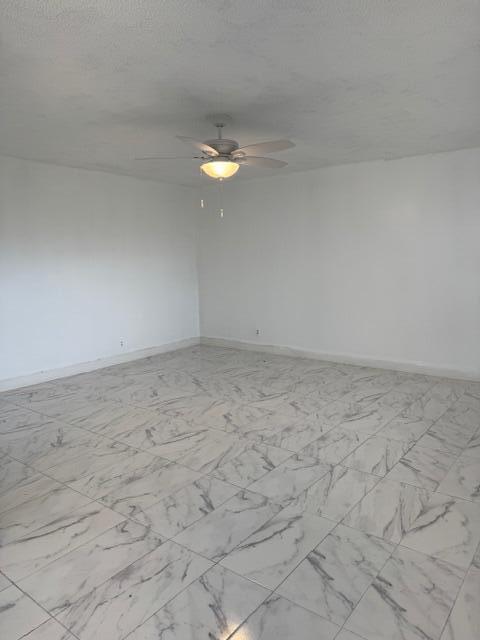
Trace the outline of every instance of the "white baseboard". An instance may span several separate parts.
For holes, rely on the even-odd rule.
[[[192,346],[198,345],[201,340],[197,337],[192,337],[156,346],[134,351],[118,354],[116,355],[45,371],[41,371],[26,375],[8,379],[0,380],[0,392],[32,385],[48,381],[91,371],[159,354]]]
[[[206,345],[264,352],[273,354],[322,360],[337,363],[371,367],[413,373],[417,373],[439,377],[475,381],[480,381],[480,371],[473,369],[457,369],[452,367],[412,361],[394,361],[366,356],[337,353],[318,352],[294,347],[256,343],[241,340],[211,337],[200,337],[200,343]]]
[[[439,366],[426,363],[407,361],[393,361],[369,357],[346,354],[335,354],[302,349],[294,347],[256,343],[240,340],[204,336],[200,338],[196,337],[188,338],[165,344],[76,364],[8,379],[0,380],[0,392],[23,387],[91,371],[151,356],[200,344],[223,347],[263,352],[267,353],[328,361],[338,363],[372,367],[414,373],[418,373],[446,378],[480,381],[480,371],[458,369],[446,366]]]

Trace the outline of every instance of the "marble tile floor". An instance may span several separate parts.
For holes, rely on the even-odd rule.
[[[480,383],[222,348],[197,346],[0,394],[0,638],[15,640],[413,640],[479,640],[480,629]]]

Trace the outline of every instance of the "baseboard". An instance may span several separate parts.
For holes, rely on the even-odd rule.
[[[328,361],[338,363],[366,366],[412,373],[420,373],[439,377],[475,381],[480,381],[480,371],[456,369],[448,366],[438,366],[425,363],[406,361],[395,361],[355,355],[321,352],[286,346],[256,343],[240,340],[202,336],[183,339],[165,344],[76,364],[50,370],[37,372],[23,376],[0,380],[0,392],[10,390],[91,371],[167,352],[200,344],[223,347],[263,352],[267,353]]]
[[[156,346],[129,352],[85,362],[48,370],[8,379],[0,380],[0,392],[32,385],[47,381],[75,375],[111,366],[152,356],[187,347],[198,345],[200,341],[198,337],[192,337]]]
[[[472,369],[458,369],[451,367],[411,361],[395,361],[364,356],[339,353],[327,353],[287,346],[256,343],[241,340],[201,336],[199,344],[256,351],[274,354],[322,360],[337,363],[357,365],[413,373],[417,373],[445,378],[475,381],[480,381],[480,371]]]

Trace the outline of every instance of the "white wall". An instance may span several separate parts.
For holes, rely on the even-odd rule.
[[[155,346],[198,335],[198,287],[196,267],[196,222],[191,189],[122,177],[0,157],[0,380]],[[125,347],[120,347],[120,339],[125,339]]]
[[[385,162],[364,163],[247,182],[235,181],[224,185],[225,216],[222,221],[214,211],[204,210],[201,230],[200,293],[201,335],[288,346],[337,356],[341,359],[375,360],[407,366],[416,363],[434,371],[480,376],[480,150],[468,150]],[[217,203],[217,193],[205,194],[207,203]]]
[[[198,210],[199,193],[187,188],[0,157],[0,380],[148,348],[199,335],[196,258],[197,220],[201,216],[200,263],[201,335],[287,346],[341,358],[380,361],[399,365],[417,363],[433,370],[480,376],[480,149],[386,162],[366,163],[253,181],[224,184],[224,220],[211,210]],[[204,193],[207,205],[218,203],[216,191]]]

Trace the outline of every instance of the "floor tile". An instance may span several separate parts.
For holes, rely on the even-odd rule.
[[[281,424],[266,425],[264,420],[259,423],[252,425],[243,431],[247,436],[262,444],[279,447],[292,452],[298,452],[310,443],[318,438],[323,434],[331,430],[334,426],[330,422],[314,417],[309,417],[301,419],[293,419],[289,418],[279,423]]]
[[[261,410],[266,413],[271,413],[273,418],[273,422],[270,426],[274,426],[274,424],[279,417],[295,420],[307,417],[311,413],[318,409],[318,403],[311,401],[305,396],[300,396],[291,392],[273,394],[268,397],[263,397],[256,401],[251,402],[250,406]],[[268,424],[268,417],[261,420]]]
[[[7,412],[12,409],[16,407],[15,403],[8,400],[7,396],[9,392],[5,392],[1,392],[0,399],[0,420],[1,422],[1,418],[2,412]]]
[[[17,437],[25,434],[32,433],[37,429],[52,421],[51,419],[23,407],[12,406],[7,408],[3,407],[0,411],[0,444],[2,441],[2,436],[17,435]]]
[[[48,493],[12,508],[2,514],[0,524],[0,544],[4,546],[16,540],[34,535],[34,532],[50,523],[55,523],[90,502],[89,498],[81,495],[65,486],[58,483]]]
[[[67,407],[65,411],[61,411],[57,412],[57,419],[72,425],[90,430],[96,430],[107,422],[120,418],[125,412],[125,406],[120,403],[101,398],[82,403],[71,408]]]
[[[28,406],[38,412],[59,420],[64,423],[63,418],[68,415],[77,410],[92,404],[101,398],[101,392],[91,386],[84,389],[73,389],[64,387],[63,391],[59,388],[59,395],[55,397],[52,396],[44,399],[38,398],[32,399]]]
[[[98,394],[96,389],[86,393],[81,391],[74,391],[60,388],[58,396],[45,398],[36,398],[27,404],[27,407],[62,423],[67,423],[70,415],[75,412],[89,407],[98,400]]]
[[[387,479],[410,484],[432,490],[435,490],[446,475],[456,458],[454,454],[429,449],[415,444],[398,462],[387,475]]]
[[[60,624],[51,618],[21,639],[23,640],[75,640],[74,636]]]
[[[480,384],[243,350],[199,345],[0,394],[0,568],[0,595],[12,590],[8,575],[36,602],[76,630],[74,636],[57,620],[45,618],[24,636],[31,640],[116,639],[142,640],[167,639],[268,640],[298,637],[307,640],[441,640],[470,640],[478,635],[475,572],[480,572],[480,505],[476,497],[480,438]],[[468,574],[448,623],[447,619],[467,570]],[[291,589],[287,597],[269,592],[271,588]],[[381,564],[399,542],[397,556]]]
[[[460,425],[447,421],[444,416],[438,421],[419,439],[418,444],[424,447],[452,453],[458,455],[470,442],[475,432],[470,426]]]
[[[243,421],[243,408],[238,415],[235,410],[231,410],[226,429],[235,431],[237,427],[244,426],[247,422],[249,416],[254,415],[258,416],[269,414],[257,408],[253,409],[253,414],[250,413],[251,408],[250,403],[258,400],[267,395],[279,393],[288,392],[289,388],[283,388],[281,383],[279,383],[280,389],[271,387],[265,384],[263,376],[260,376],[260,380],[258,384],[249,376],[249,371],[247,371],[245,380],[241,371],[236,375],[229,376],[224,373],[215,373],[210,377],[202,378],[201,384],[205,392],[214,397],[221,398],[225,401],[237,406],[248,406],[247,420]]]
[[[154,550],[162,543],[162,539],[139,524],[126,521],[107,531],[96,538],[58,559],[34,574],[20,581],[18,585],[55,616],[59,615],[77,601],[117,573],[130,565],[136,560]]]
[[[13,459],[5,455],[0,457],[0,512],[19,505],[33,498],[41,496],[49,492],[58,485],[55,481],[30,467]]]
[[[480,383],[476,382],[466,383],[462,382],[462,402],[470,405],[480,411]]]
[[[368,434],[372,432],[365,429],[353,429],[349,423],[366,418],[372,414],[378,406],[372,399],[361,402],[356,401],[352,398],[350,392],[342,395],[337,399],[328,403],[321,412],[321,416],[326,423],[332,427],[337,427],[345,424],[346,430],[360,431],[364,430]],[[351,392],[351,385],[347,383],[347,390]]]
[[[338,626],[275,594],[263,602],[258,608],[228,640],[291,640],[301,635],[301,640],[332,640],[337,637]]]
[[[477,568],[480,569],[480,542],[479,545],[478,545],[472,561],[472,565]]]
[[[58,614],[57,619],[82,640],[121,640],[213,565],[211,562],[170,541],[168,541],[150,553],[137,560],[91,591],[71,601],[68,607]]]
[[[480,429],[472,437],[467,444],[465,448],[465,454],[472,458],[480,459]]]
[[[333,464],[339,463],[366,440],[370,436],[366,433],[357,433],[338,427],[336,427],[305,447],[301,452],[303,455],[316,457],[320,460]]]
[[[376,386],[373,382],[367,383],[363,380],[356,381],[351,381],[345,388],[346,393],[342,394],[341,399],[342,401],[346,401],[352,405],[356,405],[359,407],[365,408],[378,403],[385,394],[387,390],[382,386]]]
[[[470,568],[466,576],[448,620],[441,637],[441,640],[477,640],[480,636],[480,570],[475,568]]]
[[[195,427],[180,418],[174,418],[161,414],[156,411],[137,407],[125,406],[122,415],[99,425],[94,428],[96,433],[139,449],[155,452],[153,447],[169,446],[173,456],[174,444],[189,436],[205,430],[200,427]]]
[[[345,624],[346,628],[369,640],[431,640],[438,640],[460,587],[463,574],[457,568],[437,559],[399,547],[388,562]]]
[[[72,550],[80,546],[123,521],[124,517],[109,509],[105,508],[94,502],[89,503],[67,513],[51,515],[49,521],[36,528],[29,529],[12,541],[3,543],[0,549],[0,567],[12,580],[17,581],[31,574]],[[22,515],[23,505],[14,511],[19,519]]]
[[[263,410],[250,404],[241,404],[224,398],[216,399],[212,397],[210,403],[185,417],[190,424],[213,429],[218,429],[234,433],[241,431],[243,427],[261,419],[266,414]]]
[[[456,403],[452,405],[442,417],[442,420],[456,425],[460,427],[471,428],[474,432],[480,428],[480,417],[479,406],[472,406],[471,402],[462,398],[460,398]]]
[[[32,600],[16,587],[12,585],[0,592],[0,629],[3,637],[9,640],[17,640],[41,624],[49,618],[48,614]]]
[[[103,438],[98,441],[93,440],[80,450],[80,455],[74,458],[56,464],[48,469],[48,475],[57,480],[64,483],[70,484],[83,477],[93,474],[98,470],[111,467],[116,464],[120,466],[128,463],[129,458],[135,457],[136,450],[122,443],[111,441]]]
[[[458,396],[450,385],[442,383],[438,383],[433,387],[424,395],[412,403],[408,408],[404,410],[403,415],[408,415],[415,418],[419,421],[432,424],[441,417],[458,398]]]
[[[258,529],[250,536],[235,548],[220,564],[225,567],[271,590],[275,589],[284,579],[331,530],[336,524],[329,520],[301,512],[296,507],[287,507]]]
[[[339,521],[380,481],[379,477],[339,465],[335,465],[319,480],[298,497],[298,501],[303,504],[304,510],[315,515],[326,517],[335,521]]]
[[[137,514],[135,520],[170,539],[195,522],[212,512],[238,492],[239,488],[208,476],[204,476],[176,492],[162,499],[153,506]]]
[[[383,479],[349,512],[342,522],[347,525],[373,535],[398,544],[413,522],[423,510],[431,494],[427,490],[404,484]]]
[[[90,428],[100,435],[125,443],[133,447],[147,450],[156,445],[166,443],[181,434],[191,433],[194,429],[184,421],[170,418],[162,415],[155,411],[143,409],[138,407],[122,406],[122,411],[117,413],[106,412],[96,416],[94,421],[89,424]]]
[[[262,494],[274,501],[284,504],[296,497],[329,471],[330,465],[319,462],[317,458],[307,456],[299,454],[295,454],[273,470],[251,485],[248,489]]]
[[[289,576],[278,590],[281,595],[341,626],[349,616],[363,595],[394,550],[394,545],[347,527],[340,525],[324,539]]]
[[[151,385],[150,385],[143,380],[138,390],[133,390],[128,399],[129,403],[147,408],[154,408],[159,411],[172,413],[184,417],[188,417],[195,414],[203,408],[210,406],[214,399],[202,389],[191,376],[190,379],[181,383],[165,384],[159,379],[158,383],[155,379]]]
[[[449,408],[464,395],[466,387],[464,381],[441,380],[434,385],[425,395],[422,399],[428,404],[434,404],[431,410],[433,419],[437,419]]]
[[[238,627],[268,596],[269,592],[245,579],[217,566],[209,570],[135,631],[127,640],[151,640],[156,637],[165,640],[197,640],[201,638],[212,640],[226,640]]]
[[[175,461],[190,452],[195,451],[195,447],[214,434],[219,432],[220,438],[223,432],[210,430],[206,428],[192,425],[180,418],[166,416],[159,413],[158,418],[155,425],[141,430],[133,428],[123,434],[120,438],[129,445],[143,449],[152,454]]]
[[[95,437],[93,433],[71,426],[50,422],[29,433],[17,433],[1,434],[0,439],[0,449],[14,458],[34,467],[38,470],[45,470],[57,464],[72,460],[80,455],[81,450],[89,445]]]
[[[155,446],[149,449],[150,452],[168,459],[179,462],[197,471],[210,472],[228,460],[238,455],[249,446],[250,442],[229,433],[205,429],[201,431],[195,431],[179,438],[175,438],[169,443]]]
[[[335,640],[366,640],[365,638],[361,638],[357,635],[351,632],[346,629],[342,629],[338,635],[336,636]]]
[[[62,380],[53,380],[53,381],[42,383],[5,392],[2,397],[8,400],[14,404],[26,407],[34,408],[37,403],[41,403],[47,400],[56,400],[68,398],[72,396],[72,392],[67,390]]]
[[[452,466],[438,488],[439,492],[477,502],[480,502],[480,460],[462,455]]]
[[[221,560],[240,543],[269,520],[281,510],[280,506],[268,500],[262,495],[243,490],[211,513],[192,525],[174,538],[177,542],[198,553],[215,561]]]
[[[245,488],[255,481],[274,469],[281,463],[291,456],[291,452],[275,447],[253,443],[250,447],[244,450],[237,456],[215,468],[212,473],[215,477],[241,487]]]
[[[155,464],[158,458],[146,452],[138,451],[131,455],[119,465],[114,465],[110,467],[98,469],[69,484],[73,489],[88,496],[93,499],[97,499],[120,488],[127,483],[131,477],[135,478],[141,474],[141,470],[149,467]]]
[[[384,404],[381,400],[366,407],[362,407],[356,412],[349,416],[338,425],[339,427],[356,432],[364,432],[368,434],[375,434],[393,419],[399,413],[400,409],[396,406],[391,406],[385,403]]]
[[[470,502],[438,493],[433,493],[423,505],[422,509],[410,523],[402,540],[402,545],[421,552],[426,553],[466,569],[472,560],[477,546],[480,541],[480,504]]]
[[[396,391],[408,394],[412,401],[413,402],[418,399],[434,388],[435,384],[437,383],[437,379],[426,376],[422,376],[417,374],[412,374],[404,373],[405,378],[395,388]],[[396,375],[400,375],[398,371]]]
[[[431,428],[433,421],[428,419],[424,419],[423,413],[410,408],[403,411],[380,430],[376,434],[386,438],[397,440],[412,445],[420,438]]]
[[[342,465],[369,473],[382,476],[386,475],[398,461],[409,449],[409,444],[398,441],[377,436],[373,436],[368,439],[342,461]]]
[[[11,582],[9,581],[7,577],[0,573],[0,591],[1,591],[5,589],[10,586],[11,586]]]
[[[212,396],[203,392],[199,393],[186,393],[181,390],[177,391],[173,388],[169,398],[167,394],[160,394],[159,397],[154,397],[150,400],[147,396],[146,401],[140,403],[140,406],[154,408],[158,411],[174,418],[180,418],[188,421],[190,417],[194,416],[212,404]]]
[[[150,458],[147,465],[130,469],[124,469],[124,464],[107,468],[103,474],[98,474],[97,479],[102,478],[101,485],[91,487],[90,481],[86,491],[85,486],[88,477],[70,485],[77,491],[86,492],[92,488],[90,495],[95,495],[102,503],[116,511],[130,517],[134,517],[166,496],[198,479],[201,475],[190,469],[160,458]],[[102,479],[107,475],[106,481]]]

